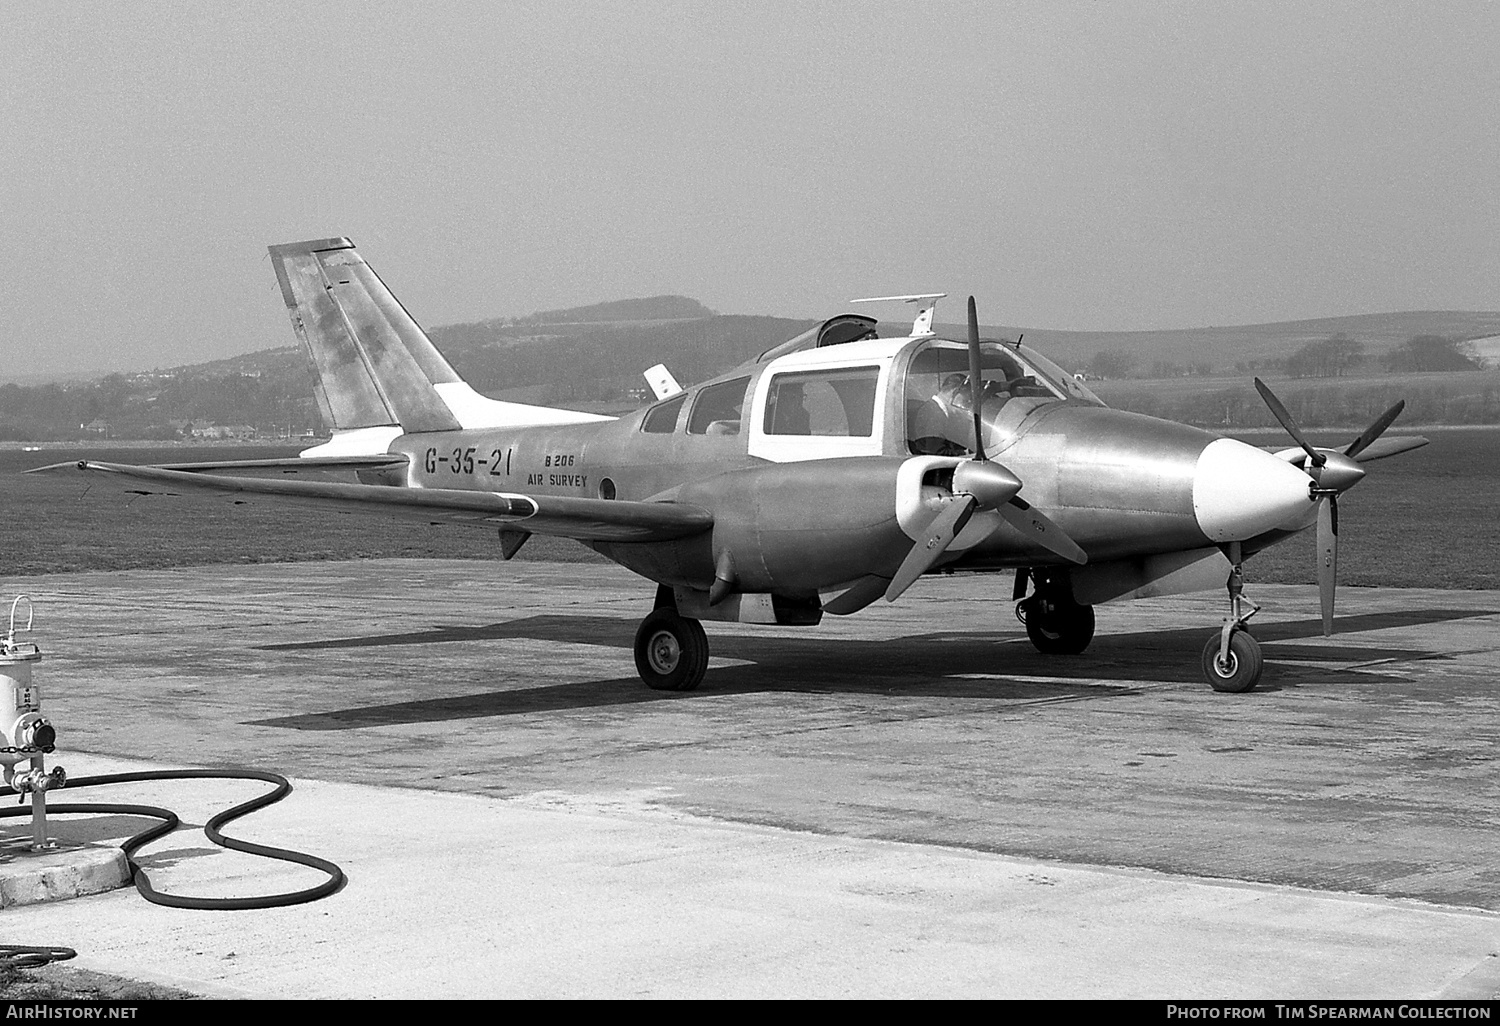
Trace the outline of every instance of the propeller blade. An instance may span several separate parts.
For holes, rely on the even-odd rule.
[[[1014,497],[997,508],[1001,516],[1027,538],[1057,555],[1076,564],[1087,563],[1087,555],[1062,529],[1038,510],[1018,497]]]
[[[1318,548],[1318,564],[1317,571],[1324,636],[1331,637],[1333,632],[1338,550],[1338,522],[1336,497],[1329,495],[1320,500],[1318,510],[1317,536]]]
[[[941,558],[955,537],[968,522],[977,504],[973,495],[956,495],[943,511],[934,519],[927,529],[924,540],[915,543],[885,591],[886,601],[894,601]]]
[[[848,615],[859,611],[879,598],[888,584],[888,580],[877,575],[867,575],[859,580],[851,587],[822,606],[823,611],[837,615]]]
[[[1327,457],[1312,447],[1282,403],[1262,380],[1256,377],[1253,384],[1277,420],[1298,445],[1306,452],[1313,467],[1322,467]]]
[[[971,295],[968,300],[968,330],[971,400],[975,434],[975,452],[977,460],[982,461],[986,460],[983,445],[981,361],[980,352],[979,331],[975,298]]]
[[[1404,409],[1405,401],[1401,400],[1386,411],[1344,450],[1344,455],[1352,458],[1356,457],[1378,439]]]

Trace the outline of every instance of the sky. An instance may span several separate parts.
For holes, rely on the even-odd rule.
[[[222,3],[138,1],[7,5],[0,47],[0,377],[168,368],[293,343],[265,247],[303,239],[348,235],[421,324],[441,325],[647,295],[686,294],[723,313],[831,317],[852,297],[931,291],[978,299],[982,321],[1052,329],[1119,330],[1240,324],[1399,310],[1500,310],[1500,4],[1477,2],[854,2],[498,2]]]

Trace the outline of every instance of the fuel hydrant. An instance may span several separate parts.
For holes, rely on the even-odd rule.
[[[67,773],[60,767],[46,771],[44,757],[55,750],[56,730],[40,713],[40,690],[32,680],[32,664],[41,660],[41,652],[34,643],[15,641],[16,633],[32,631],[33,610],[30,598],[22,594],[12,602],[8,634],[0,641],[0,736],[0,759],[5,783],[14,787],[23,802],[27,794],[32,795],[32,850],[39,851],[54,847],[47,839],[45,793],[65,785]],[[16,623],[18,609],[23,600],[27,607],[26,625],[18,630]],[[29,761],[30,769],[17,772],[17,763]]]

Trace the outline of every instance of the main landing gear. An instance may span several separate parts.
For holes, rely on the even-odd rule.
[[[634,641],[634,658],[639,675],[647,686],[655,690],[687,692],[696,689],[705,676],[709,659],[709,647],[706,633],[698,620],[681,616],[677,611],[671,589],[661,586],[658,591],[656,608],[642,622],[636,633]]]
[[[1028,575],[1036,582],[1036,591],[1028,598],[1023,599],[1028,573],[1024,570],[1018,573],[1016,588],[1018,602],[1016,608],[1016,616],[1026,627],[1028,636],[1036,649],[1045,654],[1078,654],[1084,651],[1091,641],[1095,630],[1095,614],[1092,606],[1079,604],[1073,598],[1066,580],[1053,578],[1031,570]]]
[[[1243,597],[1242,553],[1240,542],[1231,542],[1227,554],[1233,566],[1227,582],[1229,610],[1220,630],[1209,639],[1203,651],[1202,662],[1205,677],[1212,688],[1218,692],[1241,693],[1253,689],[1259,681],[1263,668],[1263,658],[1260,644],[1249,632],[1247,623],[1260,607]]]

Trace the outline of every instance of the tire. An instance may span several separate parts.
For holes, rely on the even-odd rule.
[[[1215,691],[1227,693],[1245,693],[1256,687],[1263,671],[1263,658],[1260,643],[1245,631],[1236,629],[1230,639],[1228,666],[1220,666],[1219,661],[1221,634],[1217,632],[1211,637],[1204,649],[1202,662],[1205,679]]]
[[[709,658],[709,647],[705,631],[699,621],[681,616],[674,610],[662,608],[654,611],[643,620],[635,635],[634,654],[638,674],[646,685],[654,690],[686,692],[695,689],[705,676]]]
[[[1034,598],[1025,602],[1025,623],[1028,636],[1036,649],[1045,654],[1063,654],[1070,655],[1082,653],[1091,642],[1095,629],[1095,614],[1092,606]]]

